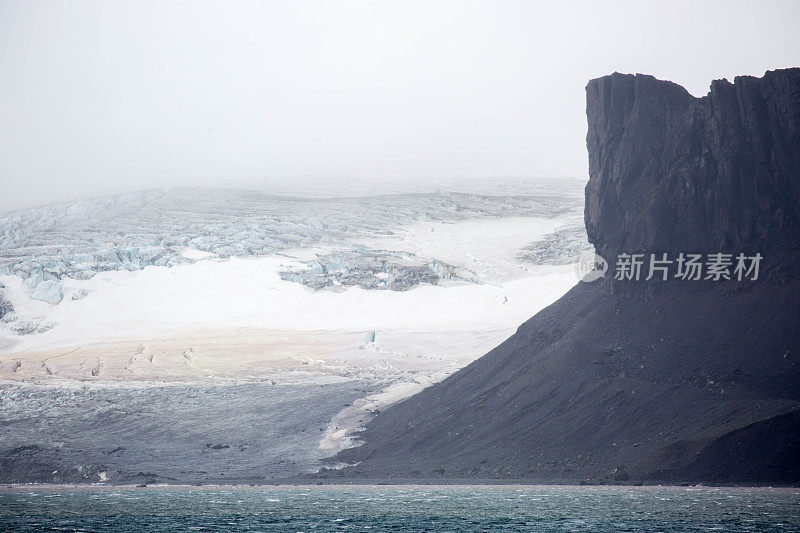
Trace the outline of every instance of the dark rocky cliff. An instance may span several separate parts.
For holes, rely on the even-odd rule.
[[[566,482],[800,482],[800,279],[797,269],[800,202],[800,68],[769,72],[763,78],[739,77],[733,84],[715,80],[708,96],[696,99],[679,86],[647,76],[615,74],[591,81],[587,87],[588,145],[591,178],[586,190],[586,225],[597,252],[612,261],[620,252],[762,252],[766,273],[756,281],[630,281],[623,285],[612,278],[577,285],[560,300],[524,323],[511,338],[460,372],[377,415],[362,435],[365,445],[339,453],[335,460],[359,464],[340,471],[322,472],[319,477],[390,479],[505,479]]]
[[[622,252],[693,252],[797,250],[800,234],[800,68],[768,72],[763,78],[737,77],[732,84],[725,80],[713,81],[709,95],[696,99],[680,86],[648,76],[615,74],[590,81],[587,87],[588,148],[591,177],[586,190],[585,222],[590,239],[601,256],[613,257]]]

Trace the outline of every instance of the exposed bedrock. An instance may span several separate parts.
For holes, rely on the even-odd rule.
[[[800,239],[800,68],[767,72],[763,78],[737,77],[732,85],[726,80],[713,81],[708,95],[697,99],[678,85],[648,76],[615,74],[590,81],[587,87],[588,148],[591,177],[586,189],[585,220],[589,238],[601,256],[611,258],[622,252],[693,252],[797,250]]]
[[[762,78],[745,77],[713,82],[709,95],[696,99],[678,85],[648,76],[615,74],[591,81],[587,87],[589,180],[585,216],[590,242],[611,262],[618,253],[762,253],[765,261],[758,280],[616,282],[611,278],[579,285],[518,328],[517,333],[483,357],[443,381],[377,415],[362,434],[365,445],[342,452],[334,460],[359,464],[324,476],[383,478],[524,479],[532,481],[778,483],[800,482],[800,252],[800,68],[769,72]]]

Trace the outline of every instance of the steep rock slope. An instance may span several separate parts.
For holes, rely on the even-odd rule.
[[[696,99],[677,85],[647,76],[615,74],[591,81],[587,87],[589,171],[585,216],[589,237],[599,253],[613,263],[618,253],[761,253],[764,257],[757,281],[615,281],[612,276],[592,283],[580,283],[561,299],[523,324],[511,338],[460,372],[379,414],[363,432],[364,445],[340,453],[336,460],[358,464],[323,476],[405,479],[524,479],[534,481],[629,482],[633,481],[800,482],[800,278],[797,265],[800,234],[800,68],[769,72],[762,78],[742,77],[713,83],[709,95]]]
[[[763,78],[737,77],[733,85],[725,80],[715,80],[707,97],[694,98],[680,86],[648,76],[615,74],[590,81],[587,87],[588,147],[591,177],[586,192],[586,224],[589,237],[600,255],[611,258],[621,252],[759,251],[796,250],[800,241],[800,68],[768,72]]]

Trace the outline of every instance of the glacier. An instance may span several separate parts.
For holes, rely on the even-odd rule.
[[[196,482],[263,481],[315,470],[323,457],[359,443],[357,433],[374,413],[442,379],[497,345],[537,310],[554,301],[577,281],[571,264],[586,242],[582,229],[582,183],[574,179],[558,186],[514,186],[348,196],[284,194],[222,189],[150,190],[0,213],[0,427],[0,480],[52,482]],[[189,433],[169,439],[155,456],[149,451],[155,439],[178,426]]]
[[[87,280],[100,273],[111,271],[135,271],[151,266],[172,267],[208,258],[255,257],[286,253],[292,250],[321,250],[298,266],[281,272],[283,278],[317,289],[356,285],[369,290],[407,290],[422,283],[436,284],[446,280],[480,281],[474,272],[434,257],[426,257],[411,253],[362,246],[362,239],[393,235],[404,225],[421,222],[446,222],[516,216],[557,218],[575,212],[581,198],[570,189],[552,195],[522,190],[513,194],[497,195],[444,192],[337,198],[291,197],[260,192],[223,189],[177,189],[165,191],[156,190],[114,195],[81,202],[64,203],[14,211],[0,215],[0,275],[15,275],[25,280],[30,297],[56,306],[64,297],[62,279]],[[13,318],[12,304],[6,303],[0,288],[0,314]],[[547,258],[528,254],[528,263],[546,262]],[[555,235],[550,246],[560,247],[566,239]],[[83,290],[69,296],[77,300],[87,295]],[[575,255],[573,246],[568,248],[569,255]]]

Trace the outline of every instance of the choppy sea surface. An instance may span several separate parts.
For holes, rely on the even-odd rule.
[[[81,488],[11,486],[0,491],[0,529],[12,531],[104,531],[127,532],[176,530],[187,531],[619,531],[742,531],[800,531],[800,489],[669,487],[473,486],[377,486],[207,487],[151,487],[145,488],[83,487]]]

